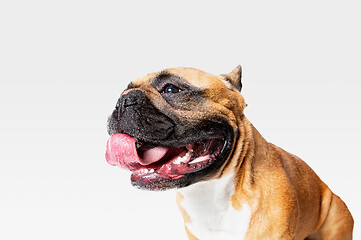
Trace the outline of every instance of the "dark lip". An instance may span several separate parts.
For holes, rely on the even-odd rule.
[[[148,140],[132,136],[128,134],[129,136],[134,137],[136,146],[137,150],[138,149],[144,145],[146,144],[149,145],[159,146],[176,147],[178,148],[185,147],[189,144],[193,144],[197,142],[200,142],[208,140],[219,139],[226,141],[226,137],[223,135],[209,135],[208,137],[198,138],[193,139],[193,141],[187,142],[179,142],[177,145],[177,141],[172,142],[172,144],[160,141]]]
[[[135,138],[135,141],[137,149],[144,143],[159,146],[175,147],[179,148],[181,147],[185,147],[189,144],[190,144],[203,141],[215,139],[224,139],[226,142],[228,139],[228,135],[225,131],[217,129],[210,132],[203,133],[204,136],[200,137],[194,137],[189,141],[185,141],[182,139],[177,138],[173,139],[162,140],[156,139],[150,139],[144,138],[141,136],[135,136],[124,131],[120,131],[120,133],[123,133]],[[187,133],[184,134],[187,135]]]

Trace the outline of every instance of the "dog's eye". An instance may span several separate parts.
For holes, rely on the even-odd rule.
[[[171,84],[167,85],[163,90],[162,93],[177,93],[181,91],[181,89]]]

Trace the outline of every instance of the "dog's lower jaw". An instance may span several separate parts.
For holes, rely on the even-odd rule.
[[[251,217],[250,207],[244,203],[240,209],[235,209],[232,205],[232,198],[235,188],[234,173],[230,173],[220,178],[208,181],[200,182],[194,184],[188,187],[180,189],[177,194],[177,202],[180,210],[183,216],[186,230],[189,239],[218,239],[237,240],[245,238]]]

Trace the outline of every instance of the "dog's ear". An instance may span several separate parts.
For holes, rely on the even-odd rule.
[[[233,85],[234,87],[240,91],[241,91],[242,87],[241,76],[242,78],[242,69],[241,65],[238,65],[237,67],[233,69],[230,73],[226,74],[222,74],[221,77],[222,75],[225,79],[227,81]]]

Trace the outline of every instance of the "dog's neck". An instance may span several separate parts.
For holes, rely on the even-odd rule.
[[[177,201],[184,218],[184,220],[188,234],[190,233],[198,239],[225,239],[229,240],[238,239],[247,232],[250,218],[250,208],[244,204],[240,210],[234,209],[232,205],[232,197],[234,193],[235,185],[233,172],[221,177],[221,178],[203,182],[200,182],[179,190],[177,197]]]
[[[225,174],[220,178],[197,183],[185,188],[179,190],[177,196],[177,201],[184,219],[187,234],[196,237],[191,239],[205,239],[224,240],[243,239],[247,232],[249,226],[251,215],[251,209],[246,199],[250,198],[249,191],[253,176],[253,169],[252,165],[256,158],[259,159],[263,157],[261,153],[257,151],[257,147],[265,144],[265,141],[255,128],[249,123],[243,125],[244,137],[237,147],[240,154],[236,156],[239,159],[238,164],[233,165],[233,169]]]

